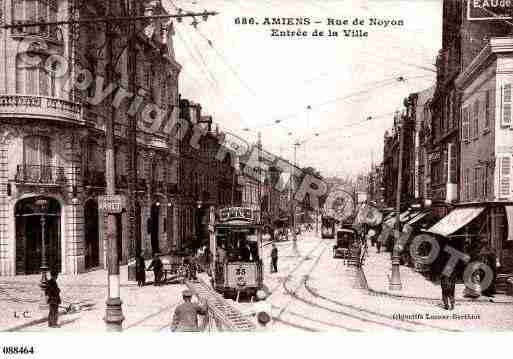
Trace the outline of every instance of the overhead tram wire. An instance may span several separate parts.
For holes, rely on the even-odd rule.
[[[235,69],[229,62],[224,54],[213,45],[213,42],[197,29],[196,28],[197,33],[202,37],[215,52],[218,56],[223,61],[226,66],[230,71],[239,81],[251,95],[257,97],[257,95],[255,91],[246,83]]]
[[[379,89],[396,83],[398,79],[392,79],[390,80],[383,80],[375,82],[373,87],[368,89],[356,91],[343,96],[322,102],[310,105],[312,108],[317,107],[321,107],[329,104],[347,100],[348,99],[369,93]],[[281,124],[285,121],[296,117],[304,113],[304,110],[300,111],[286,115],[275,117],[273,121],[256,127],[259,129],[276,125]]]
[[[220,97],[225,97],[223,93],[220,90],[219,82],[217,80],[215,76],[210,70],[205,60],[200,51],[194,42],[195,41],[191,38],[191,42],[197,54],[200,59],[203,66],[204,72],[205,70],[208,74],[208,75],[214,82],[218,92],[219,92]],[[194,58],[192,51],[186,42],[184,38],[184,37],[179,34],[180,37],[182,41],[187,47],[190,55]],[[179,8],[175,5],[173,1],[170,1],[171,5],[177,10],[181,9]],[[242,115],[236,111],[234,111],[238,113],[242,120]],[[225,102],[223,98],[223,101],[226,105],[226,100]],[[238,75],[237,77],[242,81]],[[199,31],[197,32],[201,35]],[[253,93],[254,95],[254,91],[252,91]],[[198,30],[197,27],[196,30]],[[178,28],[177,31],[178,33]],[[232,110],[233,111],[233,107]]]
[[[202,70],[213,86],[215,88],[219,89],[219,84],[210,71],[203,58],[200,57],[200,61],[201,63],[199,67]],[[178,35],[179,39],[181,40],[189,54],[196,62],[198,61],[196,57],[196,56],[183,35],[182,35],[180,30],[179,30],[177,26],[175,31]]]

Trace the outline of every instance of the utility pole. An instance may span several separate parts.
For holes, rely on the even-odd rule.
[[[129,234],[129,241],[128,280],[136,281],[136,259],[141,253],[141,245],[140,241],[141,237],[140,229],[137,225],[137,212],[136,208],[137,202],[137,180],[138,176],[137,171],[137,114],[128,113],[128,166],[127,170],[128,178],[128,196]],[[136,93],[137,57],[134,38],[136,34],[136,25],[132,22],[129,27],[130,27],[129,33],[132,40],[128,42],[128,71],[129,75],[128,84],[130,93]],[[130,0],[128,12],[130,16],[136,16],[136,7],[135,0]]]
[[[297,140],[294,144],[294,171],[292,176],[291,179],[292,186],[294,186],[293,191],[293,196],[291,196],[292,214],[292,219],[293,237],[293,241],[297,241],[296,228],[296,203],[294,198],[293,197],[295,193],[297,190],[295,184],[296,173],[297,161],[297,148],[301,143]]]
[[[400,219],[401,196],[403,163],[404,141],[404,137],[406,122],[402,115],[398,113],[400,130],[399,133],[399,149],[398,172],[398,177],[396,199],[396,227],[397,233],[400,233],[401,226]],[[392,252],[392,271],[389,284],[389,290],[402,290],[402,285],[400,275],[400,265],[399,250],[397,247],[397,239],[394,239],[394,244]]]
[[[124,318],[122,310],[122,302],[120,298],[120,287],[119,264],[117,241],[117,230],[116,215],[111,211],[107,211],[107,228],[106,232],[108,253],[108,296],[106,302],[106,311],[104,319],[109,331],[121,331]],[[115,172],[114,133],[115,120],[117,115],[117,109],[111,107],[110,114],[108,114],[106,124],[106,193],[107,197],[116,195]],[[110,22],[105,22],[106,50],[106,58],[107,62],[106,71],[107,83],[111,83],[114,78],[113,48],[111,26]],[[115,97],[111,95],[111,102]]]
[[[262,181],[261,174],[261,170],[262,172],[261,165],[261,149],[262,145],[261,140],[261,132],[258,132],[258,140],[257,144],[258,148],[258,185],[258,207],[260,219],[259,217],[259,223],[261,223],[262,219],[262,200],[261,179]]]

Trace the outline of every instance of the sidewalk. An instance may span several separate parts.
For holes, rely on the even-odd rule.
[[[107,270],[100,269],[78,275],[59,275],[58,282],[61,292],[62,301],[59,320],[62,328],[53,331],[80,330],[105,331],[105,325],[103,319],[105,312],[105,303],[107,295]],[[181,298],[180,292],[186,287],[180,284],[168,284],[160,286],[152,286],[153,274],[147,271],[147,283],[145,287],[139,288],[136,283],[128,281],[127,266],[120,266],[121,297],[125,319],[123,326],[126,330],[134,327],[154,330],[158,330],[169,324],[174,307]],[[48,330],[46,321],[49,309],[41,310],[39,306],[42,296],[42,291],[39,286],[40,275],[4,277],[0,278],[0,304],[4,310],[4,315],[0,317],[0,331],[27,330]],[[65,308],[71,304],[77,309],[67,312]]]
[[[440,285],[430,281],[412,268],[402,265],[400,267],[400,274],[402,286],[402,290],[398,291],[391,291],[389,288],[389,277],[391,274],[391,261],[390,252],[382,252],[378,254],[375,247],[369,245],[368,250],[368,255],[365,261],[363,268],[369,287],[369,291],[372,293],[407,299],[431,301],[441,301],[441,290]],[[513,297],[500,294],[496,294],[493,298],[482,296],[476,299],[466,298],[462,295],[465,287],[463,283],[458,283],[456,286],[455,299],[457,302],[480,303],[500,303],[513,304]]]

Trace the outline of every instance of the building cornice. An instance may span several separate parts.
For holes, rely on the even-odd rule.
[[[475,78],[483,68],[496,58],[497,54],[512,53],[513,55],[513,37],[494,37],[496,38],[491,38],[487,44],[460,75],[456,78],[455,83],[457,88],[460,89],[465,88],[467,84]]]

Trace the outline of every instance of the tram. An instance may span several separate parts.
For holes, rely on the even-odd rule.
[[[241,294],[252,296],[256,296],[257,291],[263,288],[262,241],[262,227],[258,222],[257,216],[250,208],[238,207],[220,208],[217,219],[210,237],[210,246],[213,257],[211,264],[212,278],[212,285],[215,290],[227,297],[237,298]]]
[[[333,239],[335,236],[335,226],[337,222],[337,221],[334,217],[328,216],[322,216],[321,219],[321,236],[324,240],[324,238],[328,238]]]

